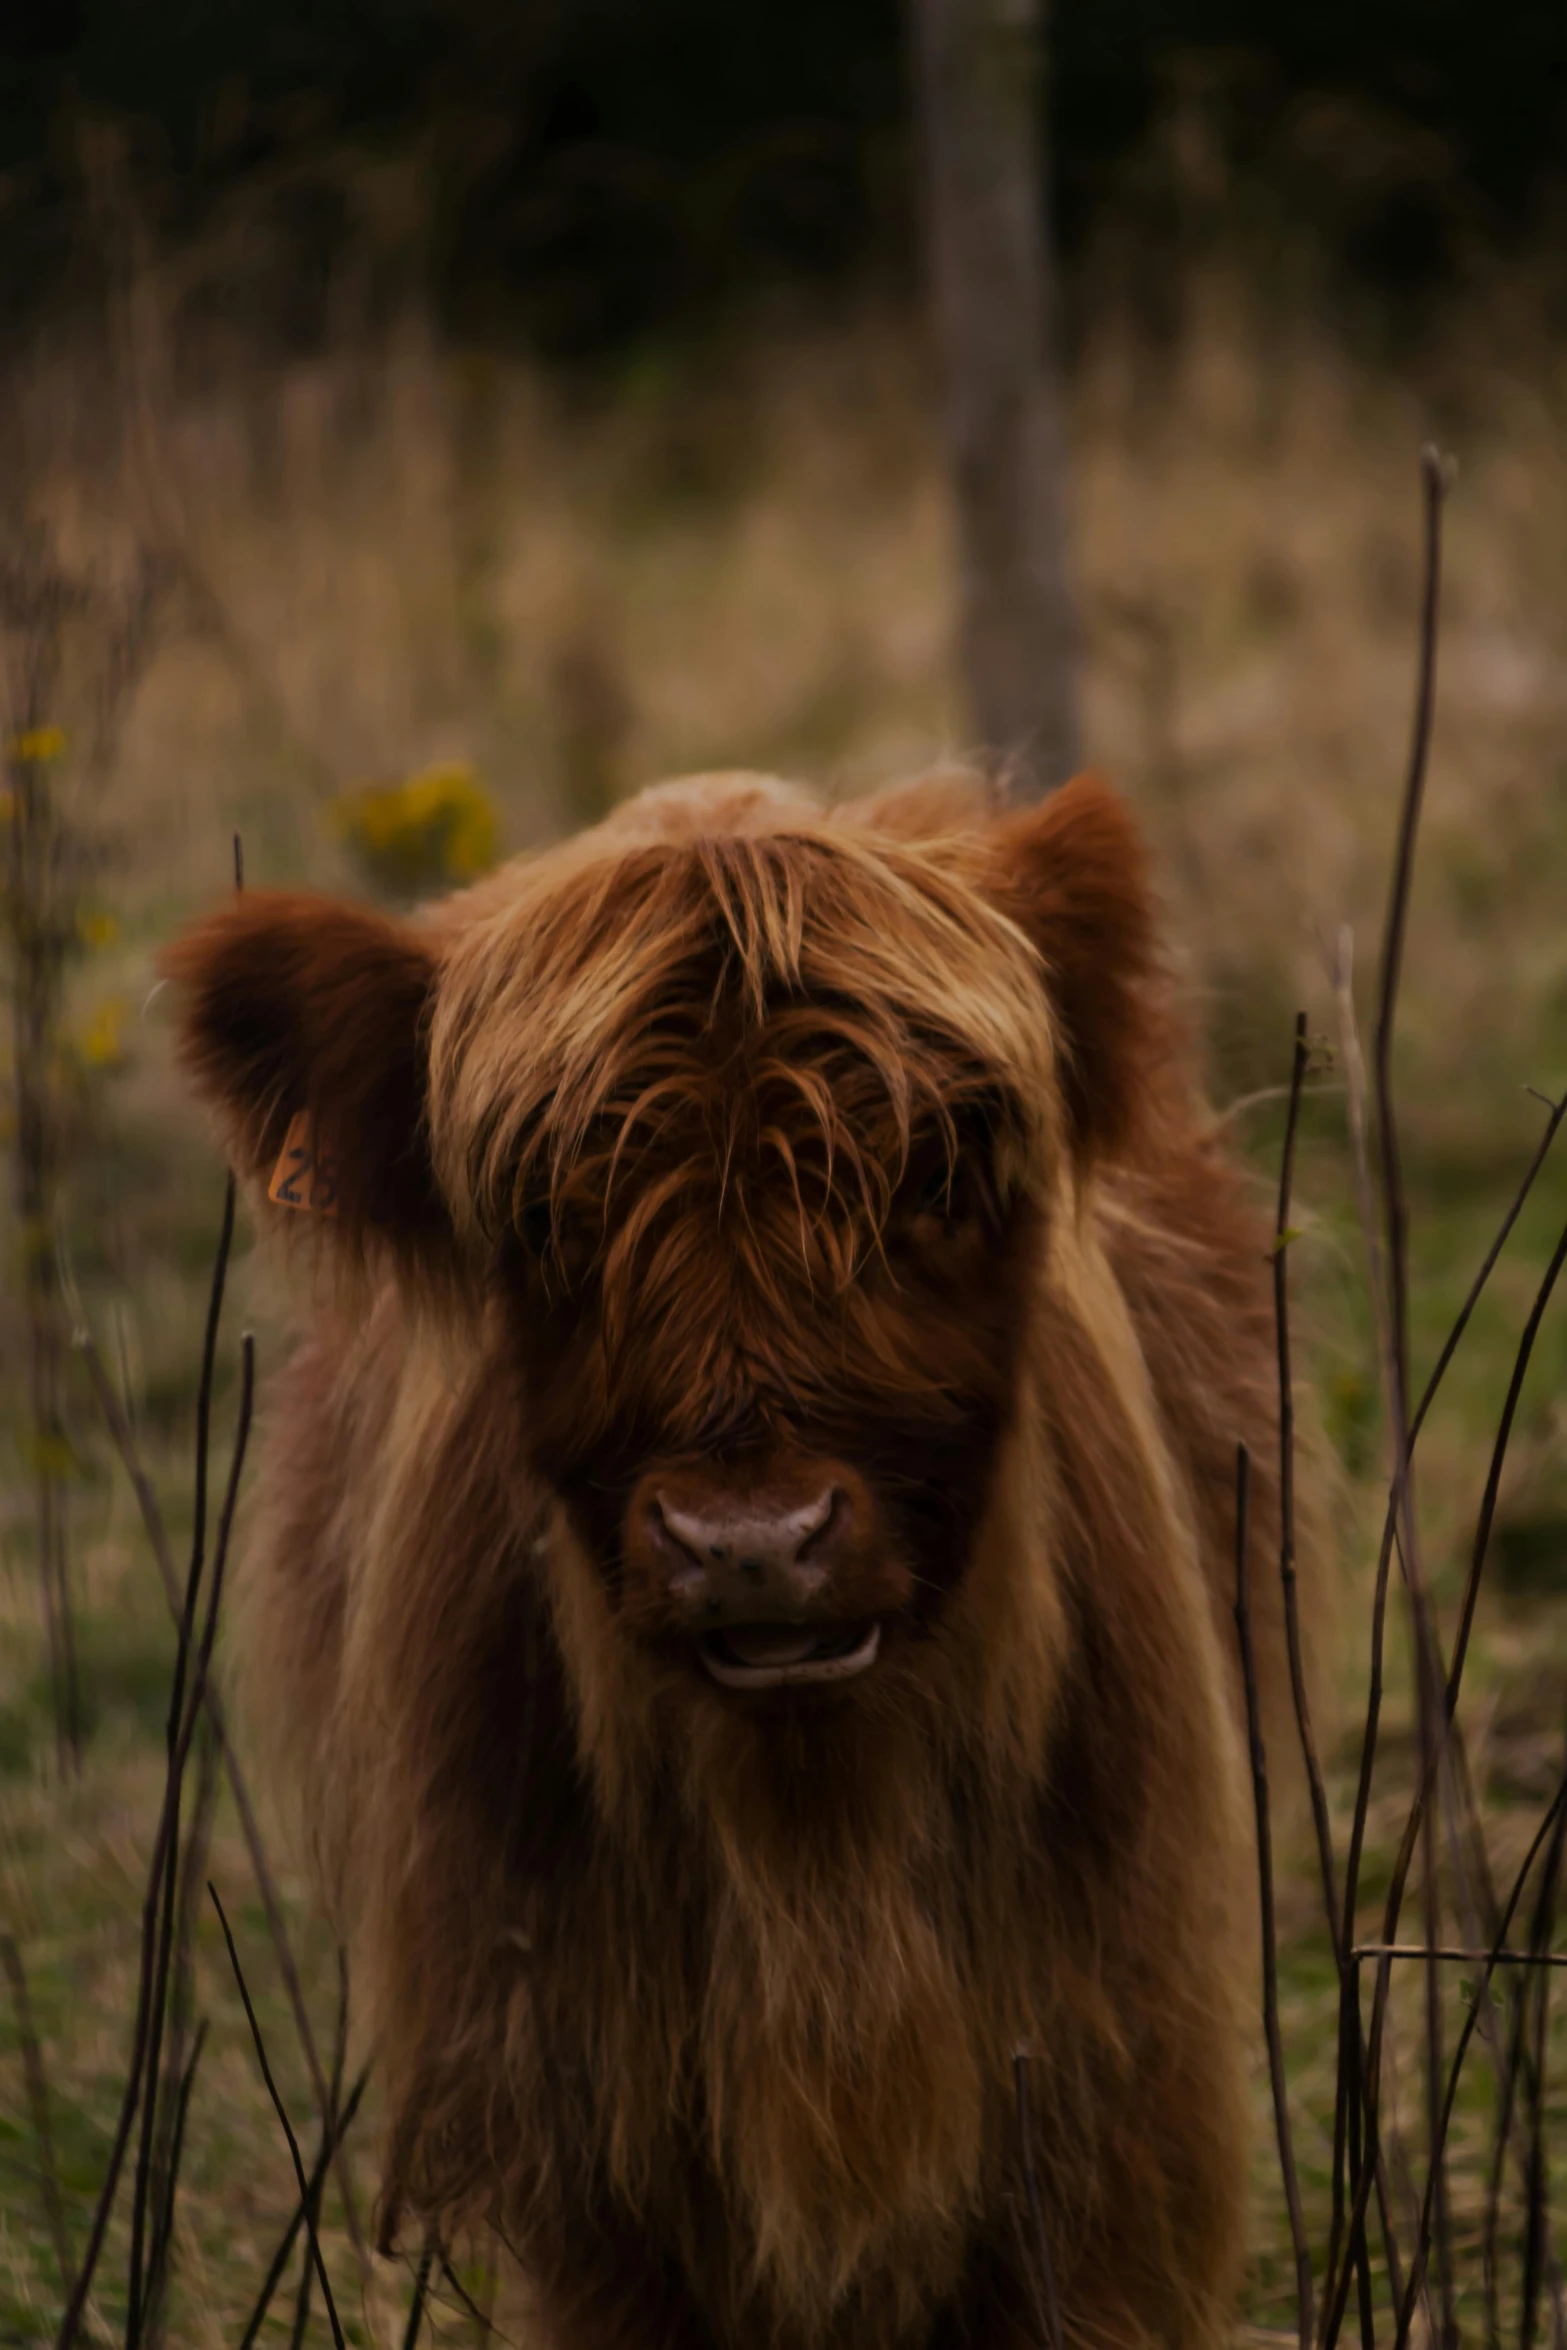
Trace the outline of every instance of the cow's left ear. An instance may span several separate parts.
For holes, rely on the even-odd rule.
[[[1024,932],[1039,954],[1059,1031],[1063,1096],[1074,1148],[1082,1160],[1112,1155],[1128,1141],[1142,1104],[1155,1031],[1150,984],[1155,967],[1153,906],[1142,842],[1125,803],[1098,776],[1077,776],[1038,805],[1002,817],[988,835],[988,896]]]
[[[379,1243],[430,1268],[451,1249],[452,1225],[433,1171],[428,1141],[426,1031],[436,971],[434,951],[417,930],[358,906],[309,894],[253,891],[189,928],[160,957],[160,970],[176,991],[180,1058],[198,1094],[217,1112],[236,1174],[271,1185],[293,1130],[321,1174],[313,1184],[310,1166],[280,1195],[291,1206],[314,1198],[323,1236],[357,1254]]]

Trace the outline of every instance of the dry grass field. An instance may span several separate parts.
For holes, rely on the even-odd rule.
[[[898,317],[866,315],[808,335],[792,324],[574,391],[493,357],[441,349],[417,324],[306,365],[266,365],[216,339],[171,363],[134,303],[108,353],[64,335],[18,364],[6,393],[0,493],[46,522],[63,561],[109,576],[143,543],[172,564],[157,644],[102,782],[59,767],[103,853],[93,884],[97,942],[72,984],[74,1033],[92,1038],[90,1121],[64,1190],[64,1255],[182,1542],[188,1535],[194,1377],[222,1172],[177,1094],[149,961],[176,921],[226,886],[236,828],[252,880],[363,887],[329,814],[344,790],[460,761],[487,779],[508,849],[522,850],[659,775],[743,763],[852,792],[965,746],[954,666],[951,528],[920,341]],[[1348,925],[1365,1029],[1414,685],[1419,443],[1433,433],[1455,454],[1436,740],[1411,919],[1397,1073],[1411,1220],[1411,1350],[1419,1386],[1508,1202],[1567,1066],[1567,352],[1534,326],[1525,293],[1465,321],[1404,380],[1360,366],[1310,323],[1267,321],[1219,277],[1195,292],[1186,342],[1155,357],[1108,321],[1080,355],[1073,405],[1089,752],[1132,796],[1150,832],[1219,1101],[1271,1183],[1297,1005],[1318,1041],[1303,1122],[1291,1261],[1300,1343],[1338,1459],[1345,1591],[1328,1780],[1341,1852],[1351,1799],[1386,1448],[1348,1149],[1332,968]],[[135,1507],[84,1385],[72,1387],[70,1536],[90,1733],[78,1777],[55,1770],[32,1551],[20,1318],[0,1307],[0,1921],[20,1947],[36,2011],[67,2230],[80,2249],[123,2076],[172,1640]],[[1469,1758],[1499,1875],[1519,1859],[1561,1769],[1567,1671],[1567,1318],[1547,1315],[1520,1407],[1464,1708]],[[211,2023],[191,2108],[169,2340],[235,2344],[294,2199],[288,2157],[261,2086],[214,1918],[198,1932],[197,2008]],[[1449,1625],[1517,1337],[1564,1213],[1561,1166],[1546,1166],[1447,1376],[1419,1454],[1427,1566]],[[1282,2013],[1313,2242],[1325,2236],[1337,1990],[1303,1834],[1281,1854]],[[61,2306],[20,2036],[0,2003],[0,2343],[50,2341]],[[310,2102],[241,1840],[225,1802],[212,1852],[285,2095],[308,2143]],[[215,1471],[228,1463],[239,1328],[254,1328],[263,1378],[281,1349],[285,1302],[242,1221],[220,1362]],[[1363,1881],[1363,1931],[1374,1934],[1415,1757],[1400,1633]],[[1256,2220],[1248,2319],[1286,2329],[1293,2293],[1259,2043]],[[383,2263],[362,2288],[332,2192],[323,2227],[350,2340],[401,2340],[409,2271]],[[1491,2094],[1478,2050],[1454,2133],[1454,2231],[1464,2276],[1476,2286]],[[336,1961],[282,1872],[321,2044],[332,2045]],[[1392,2099],[1418,2141],[1416,1993],[1401,1980]],[[115,2228],[95,2288],[99,2331],[116,2340],[127,2251]],[[1553,2163],[1567,2180],[1567,2050],[1556,2027]],[[362,2208],[373,2190],[369,2107],[349,2145]],[[442,2288],[437,2338],[471,2339],[474,2322]],[[295,2320],[296,2263],[263,2339],[286,2340]],[[69,670],[56,717],[74,743],[84,723]],[[1449,2045],[1466,1993],[1452,1968]]]

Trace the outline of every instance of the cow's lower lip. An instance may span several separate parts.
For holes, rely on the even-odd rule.
[[[868,1669],[876,1660],[882,1634],[879,1620],[866,1625],[815,1633],[807,1626],[763,1625],[747,1626],[702,1636],[696,1645],[703,1665],[713,1681],[728,1689],[746,1691],[847,1681]]]

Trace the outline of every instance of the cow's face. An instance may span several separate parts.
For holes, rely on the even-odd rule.
[[[494,878],[421,931],[306,899],[242,899],[172,951],[172,974],[188,986],[187,1051],[247,1171],[269,1173],[291,1116],[303,1109],[337,1162],[339,1244],[388,1257],[406,1282],[440,1295],[511,1400],[517,1458],[556,1498],[620,1637],[661,1684],[706,1705],[770,1713],[854,1702],[915,1663],[967,1568],[1011,1408],[1049,1229],[1089,1157],[1118,1147],[1134,1108],[1148,922],[1136,846],[1115,800],[1082,782],[1033,813],[996,819],[975,795],[904,798],[833,820],[765,792],[656,795],[582,841]]]
[[[638,1065],[591,1140],[560,1169],[530,1153],[494,1256],[529,1459],[565,1507],[629,1634],[674,1667],[682,1662],[735,1702],[835,1697],[934,1619],[967,1554],[1010,1398],[1041,1215],[1025,1178],[1022,1106],[955,1066],[933,1087],[934,1047],[880,1069],[840,1006],[805,991],[753,1025],[721,1019],[660,1040],[663,1082]]]

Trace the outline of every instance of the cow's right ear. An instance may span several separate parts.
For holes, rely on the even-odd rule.
[[[1146,1098],[1148,1069],[1158,1041],[1152,983],[1157,971],[1153,903],[1141,838],[1127,805],[1098,777],[1083,773],[1039,802],[1002,818],[986,836],[991,900],[1013,919],[1038,952],[1061,1043],[1061,1083],[1069,1131],[1080,1160],[1114,1155],[1134,1132]]]
[[[433,1266],[452,1249],[452,1224],[433,1171],[428,1141],[426,1032],[436,969],[434,951],[417,930],[360,907],[306,893],[246,892],[187,930],[160,956],[160,971],[176,990],[179,1056],[198,1094],[217,1111],[236,1174],[270,1184],[297,1117],[314,1158],[328,1173],[316,1197],[329,1212],[334,1237],[360,1253],[379,1244]]]

